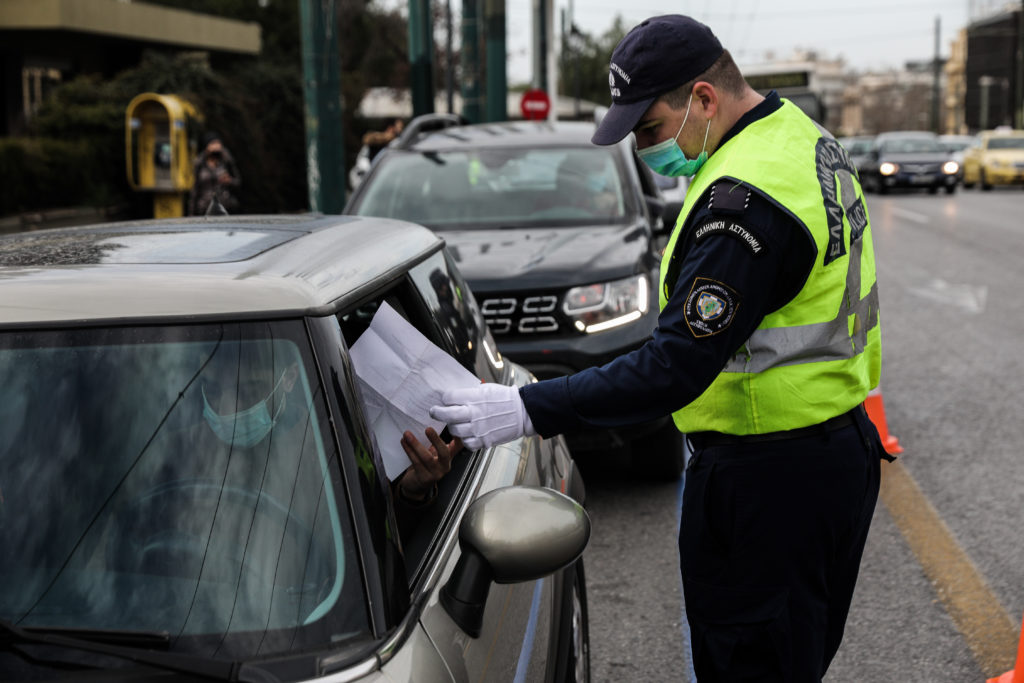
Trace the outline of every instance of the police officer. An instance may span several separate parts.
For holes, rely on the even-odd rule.
[[[695,671],[699,681],[820,681],[839,646],[879,488],[880,458],[888,458],[861,404],[881,373],[878,300],[871,232],[862,192],[848,157],[836,140],[787,100],[753,91],[711,29],[690,17],[671,15],[651,18],[633,29],[614,50],[608,75],[613,104],[592,138],[597,145],[613,144],[634,132],[639,155],[658,174],[693,177],[663,259],[658,289],[661,314],[653,337],[642,347],[601,367],[517,389],[500,385],[449,391],[431,413],[473,449],[532,433],[549,435],[638,422],[670,413],[694,450],[686,474],[679,544],[682,577]]]

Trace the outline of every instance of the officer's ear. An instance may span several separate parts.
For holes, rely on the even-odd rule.
[[[694,104],[699,105],[703,113],[702,119],[709,120],[713,118],[717,112],[719,104],[719,99],[718,92],[712,84],[706,81],[698,81],[693,87],[692,93],[693,93]]]

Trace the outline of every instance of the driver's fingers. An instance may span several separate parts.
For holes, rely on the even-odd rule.
[[[422,443],[409,431],[404,431],[401,442],[403,449],[416,469],[428,469],[434,457]]]

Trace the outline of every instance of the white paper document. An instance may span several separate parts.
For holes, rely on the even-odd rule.
[[[393,481],[411,464],[401,445],[403,431],[409,430],[422,442],[427,441],[423,431],[429,426],[440,432],[445,425],[429,416],[429,407],[440,404],[443,391],[453,388],[478,386],[481,381],[447,353],[431,342],[385,302],[381,304],[369,327],[352,346],[350,356],[365,403],[363,407],[381,453],[388,478]]]

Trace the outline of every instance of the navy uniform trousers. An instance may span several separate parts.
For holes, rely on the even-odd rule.
[[[686,473],[679,543],[685,604],[691,634],[694,669],[699,683],[776,682],[797,683],[820,682],[839,647],[880,485],[880,458],[888,458],[872,423],[858,405],[837,429],[822,425],[799,430],[795,437],[759,441],[721,435],[690,435],[694,451]]]

